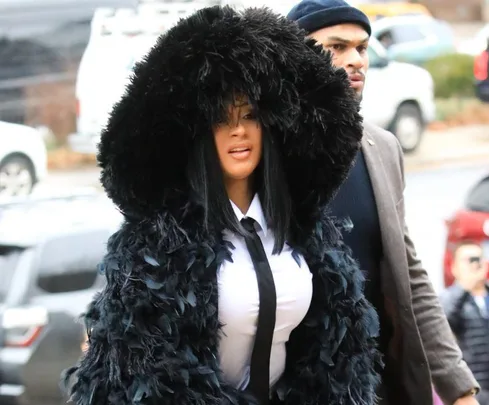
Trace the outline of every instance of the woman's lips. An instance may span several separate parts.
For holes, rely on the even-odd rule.
[[[239,148],[234,148],[229,151],[229,153],[234,159],[239,160],[244,160],[248,159],[251,153],[251,149],[246,147],[237,147]]]

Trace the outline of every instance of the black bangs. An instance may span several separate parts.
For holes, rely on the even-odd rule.
[[[284,171],[286,187],[290,192],[294,221],[312,224],[318,212],[318,206],[326,203],[346,176],[360,144],[362,125],[358,104],[350,87],[345,72],[334,68],[328,55],[312,41],[308,41],[295,23],[262,8],[238,12],[230,8],[217,6],[200,10],[180,22],[159,38],[156,44],[135,69],[125,93],[113,109],[99,144],[98,160],[102,169],[101,182],[108,195],[122,211],[144,218],[166,211],[178,219],[187,212],[192,188],[189,183],[188,168],[192,145],[199,138],[210,136],[214,124],[228,120],[229,108],[246,97],[263,129],[269,134]]]
[[[259,105],[258,101],[242,91],[235,89],[233,89],[222,95],[218,95],[214,100],[208,100],[209,104],[215,106],[215,108],[211,108],[210,111],[202,111],[208,124],[208,128],[212,128],[215,124],[229,123],[230,115],[230,108],[237,108],[250,107],[254,115],[258,120],[259,116]]]

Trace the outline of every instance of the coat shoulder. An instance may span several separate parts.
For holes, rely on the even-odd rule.
[[[378,155],[377,163],[371,167],[370,177],[375,177],[379,175],[388,182],[392,191],[396,197],[396,201],[400,201],[403,197],[404,183],[404,155],[397,139],[394,134],[373,124],[365,122],[363,132],[363,140],[362,144],[363,149],[368,148],[371,150],[371,145],[373,145],[373,153]]]
[[[391,157],[395,157],[397,153],[401,151],[400,145],[395,135],[391,132],[369,122],[365,121],[363,127],[363,136],[372,139],[377,146],[381,148],[382,151],[385,151],[384,155],[390,155]]]

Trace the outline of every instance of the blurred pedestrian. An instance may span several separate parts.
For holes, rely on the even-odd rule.
[[[105,190],[126,217],[123,226],[109,240],[108,253],[102,265],[108,284],[90,305],[86,318],[90,344],[79,365],[65,373],[68,381],[73,376],[72,400],[79,405],[265,405],[269,403],[297,405],[373,405],[378,375],[374,367],[380,356],[375,346],[379,323],[374,308],[364,299],[362,273],[341,240],[339,228],[327,212],[327,204],[347,174],[359,147],[362,131],[358,102],[353,99],[344,73],[335,70],[321,48],[312,46],[295,24],[263,9],[238,13],[227,7],[201,9],[166,32],[136,69],[124,96],[115,106],[101,139],[98,156]]]
[[[478,397],[480,405],[489,405],[489,298],[487,276],[488,266],[483,261],[483,252],[481,246],[471,241],[463,241],[455,248],[452,271],[456,282],[442,293],[442,303],[452,330],[456,337],[462,350],[464,357],[479,383],[482,390]]]
[[[365,121],[361,148],[347,180],[341,187],[331,206],[332,214],[340,218],[350,218],[353,225],[351,232],[345,234],[345,242],[349,245],[367,276],[368,281],[366,295],[378,310],[381,324],[380,348],[386,360],[379,395],[383,400],[382,404],[401,405],[407,404],[426,405],[433,403],[432,380],[438,393],[446,404],[468,405],[477,403],[473,396],[478,389],[478,384],[463,359],[427,273],[417,256],[405,222],[403,159],[403,153],[394,135]],[[288,13],[288,18],[295,21],[312,38],[332,54],[333,64],[346,70],[352,87],[358,99],[362,98],[369,63],[368,50],[371,27],[367,16],[343,0],[302,0]],[[400,82],[410,79],[399,76]]]

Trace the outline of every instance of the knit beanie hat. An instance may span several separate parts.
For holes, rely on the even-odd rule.
[[[357,24],[364,28],[368,35],[371,35],[371,27],[368,17],[360,10],[350,5],[345,0],[303,0],[291,9],[286,18],[297,22],[300,28],[304,29],[307,33],[311,33],[320,29],[331,26],[348,23],[352,23]]]

